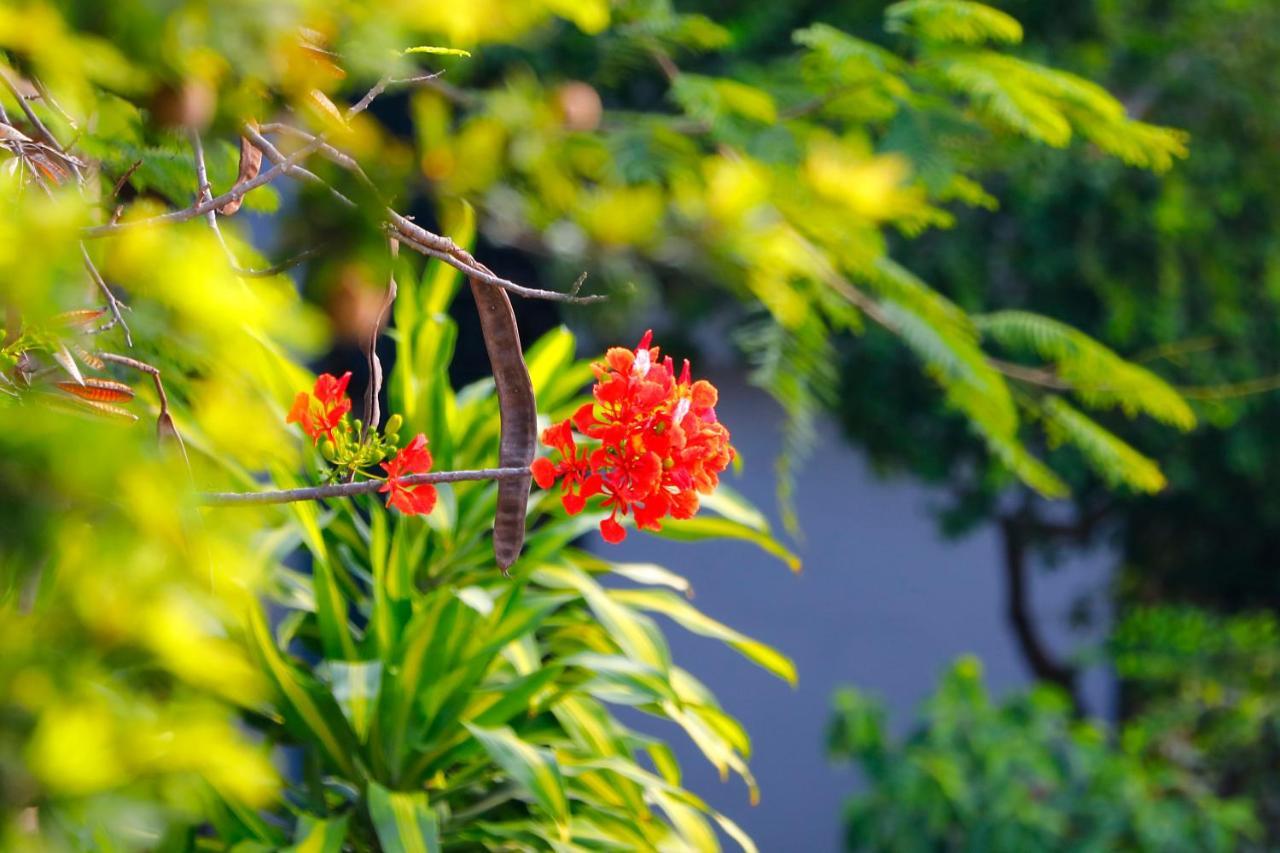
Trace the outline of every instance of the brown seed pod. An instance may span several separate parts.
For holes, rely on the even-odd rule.
[[[499,464],[503,467],[527,467],[532,463],[536,449],[536,406],[531,379],[524,361],[515,317],[509,297],[503,289],[471,278],[469,283],[478,311],[486,349],[491,363],[499,404],[501,425]],[[504,573],[520,555],[525,535],[526,511],[532,478],[527,476],[500,480],[498,484],[498,499],[494,525],[494,548],[496,561]]]
[[[84,385],[69,381],[61,381],[56,383],[57,387],[64,391],[82,399],[108,403],[121,402],[127,402],[133,399],[135,395],[133,389],[126,384],[112,380],[92,378],[85,378]]]
[[[116,419],[134,423],[139,419],[136,414],[120,407],[107,403],[59,394],[49,394],[42,397],[43,401],[58,408],[83,414],[99,415],[109,419]]]
[[[80,309],[68,311],[55,315],[51,321],[56,326],[67,327],[88,328],[106,315],[108,309]]]
[[[75,356],[92,370],[101,371],[105,369],[105,364],[103,360],[80,345],[72,343],[70,347]]]
[[[263,153],[247,137],[241,136],[240,141],[240,151],[239,168],[235,188],[257,177],[261,167]],[[243,202],[243,197],[237,197],[218,208],[218,212],[227,216],[235,214],[240,208]],[[257,122],[246,122],[254,131],[258,130]]]

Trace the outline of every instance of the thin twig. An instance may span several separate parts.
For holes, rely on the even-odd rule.
[[[1280,390],[1280,374],[1273,374],[1239,382],[1205,386],[1174,386],[1180,395],[1188,399],[1206,401],[1219,401],[1262,394]]]
[[[112,320],[99,331],[105,331],[116,325],[120,326],[124,334],[126,345],[132,348],[132,342],[131,331],[122,314],[122,304],[114,294],[92,260],[82,239],[79,244],[85,266],[91,277],[104,297],[112,316]]]
[[[126,170],[116,182],[113,188],[112,198],[117,198],[122,190],[125,184],[136,172],[143,164],[143,159],[138,159]]]
[[[82,236],[89,238],[110,236],[129,229],[188,221],[220,207],[228,202],[242,197],[249,192],[274,180],[323,144],[323,136],[318,136],[311,142],[296,151],[283,161],[260,173],[256,178],[237,185],[221,195],[199,204],[180,210],[141,219],[123,221],[113,224],[92,227],[82,230]]]
[[[285,260],[268,267],[259,269],[250,269],[238,268],[234,271],[240,276],[247,278],[263,278],[278,275],[320,253],[321,249],[317,247],[311,247]]]
[[[377,97],[381,95],[389,85],[398,85],[422,83],[437,78],[445,72],[442,70],[428,74],[405,78],[392,78],[388,76],[382,77],[358,102],[348,109],[345,117],[348,122],[357,115],[367,109]]]
[[[385,485],[383,480],[365,480],[358,482],[282,490],[251,492],[226,492],[204,493],[199,496],[199,503],[209,506],[232,506],[277,504],[340,497],[347,497],[376,492]],[[431,483],[442,483],[509,479],[528,476],[529,467],[446,471],[407,475],[397,478],[398,482],[408,486]]]
[[[387,210],[399,239],[420,253],[440,260],[481,281],[524,297],[577,304],[593,303],[608,299],[603,295],[579,296],[572,292],[568,293],[525,287],[496,275],[450,239],[427,231],[393,210]]]
[[[376,98],[384,91],[391,81],[390,76],[383,76],[375,84],[355,105],[348,109],[345,117],[348,122],[369,107]]]
[[[386,291],[368,338],[366,346],[366,355],[368,371],[368,380],[365,397],[362,440],[366,440],[370,434],[378,429],[381,419],[379,397],[383,381],[382,366],[376,350],[378,339],[396,297],[398,288],[395,277],[395,267],[399,254],[399,242],[393,237],[389,237],[390,269]]]
[[[307,250],[291,259],[264,269],[249,269],[240,265],[233,251],[222,233],[217,221],[218,211],[210,208],[205,214],[208,224],[215,235],[234,273],[242,278],[260,278],[275,275],[315,253],[315,249]],[[193,151],[199,187],[199,203],[207,202],[213,195],[207,176],[207,168],[201,139],[197,131],[192,130],[190,135]]]
[[[284,154],[261,134],[263,133],[247,124],[242,127],[242,133],[247,138],[274,163],[279,164],[284,163],[287,159]],[[295,166],[288,167],[286,174],[296,179],[304,179],[325,188],[345,205],[352,208],[356,207],[356,203],[314,173],[300,166]],[[273,126],[269,124],[260,128],[263,132],[267,132],[267,128]],[[331,146],[322,145],[317,149],[321,151]],[[308,134],[303,134],[313,141],[316,138]]]
[[[189,135],[194,157],[198,186],[197,203],[203,203],[212,199],[213,195],[207,174],[207,169],[202,141],[199,132],[191,128]],[[238,271],[240,267],[238,260],[223,236],[217,221],[217,212],[216,208],[211,208],[204,214],[207,223],[215,236],[231,268]]]
[[[376,187],[354,158],[332,145],[324,144],[317,149],[320,154],[336,164],[353,172],[367,185],[376,190]],[[277,133],[289,135],[305,140],[311,140],[315,138],[312,134],[300,128],[283,123],[272,122],[261,125],[260,129],[261,133]],[[256,140],[254,134],[246,134],[252,139]]]
[[[147,374],[152,378],[159,402],[159,412],[157,416],[157,441],[163,447],[166,441],[175,443],[185,464],[189,476],[193,475],[190,462],[182,437],[176,427],[169,409],[168,398],[163,385],[161,371],[152,365],[130,357],[107,352],[99,352],[97,356],[104,361],[114,363]]]
[[[987,356],[987,361],[995,370],[1005,376],[1025,383],[1059,391],[1072,390],[1074,385],[1056,374],[1053,370],[1046,368],[1038,368],[1018,364]]]
[[[389,207],[386,211],[396,237],[420,253],[439,259],[470,276],[523,297],[580,304],[602,301],[608,298],[602,295],[578,296],[581,279],[569,293],[525,287],[496,275],[450,239],[430,232]],[[377,187],[354,159],[333,146],[321,145],[319,152],[337,164],[353,172],[364,184],[377,194]],[[313,144],[316,138],[304,130],[285,124],[270,123],[260,126],[263,132],[289,133]]]

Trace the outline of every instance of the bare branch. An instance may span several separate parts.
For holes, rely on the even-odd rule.
[[[254,179],[238,185],[219,196],[185,209],[137,220],[128,220],[112,224],[92,227],[84,230],[81,235],[88,238],[110,236],[128,229],[187,221],[202,215],[246,194],[256,188],[271,182],[314,151],[323,143],[323,136],[318,136],[281,162],[262,172]]]
[[[198,501],[205,506],[240,506],[289,503],[299,501],[352,496],[377,492],[384,484],[383,480],[366,480],[357,482],[271,491],[202,493]],[[397,478],[398,482],[408,486],[426,484],[472,481],[503,480],[529,476],[529,467],[446,471],[407,475]]]
[[[117,198],[126,183],[143,164],[143,159],[138,159],[126,170],[116,182],[113,188],[112,198]]]
[[[206,203],[213,198],[212,190],[207,175],[207,170],[202,141],[199,132],[191,128],[189,135],[194,158],[198,184],[197,203]],[[206,221],[217,240],[232,269],[239,270],[238,260],[223,236],[217,221],[217,212],[216,208],[210,208],[205,214]]]
[[[1051,369],[1026,366],[994,358],[988,356],[987,361],[996,370],[1004,376],[1029,384],[1060,391],[1072,390],[1074,386],[1069,382],[1061,378]]]
[[[366,355],[368,370],[368,382],[365,393],[363,427],[364,433],[361,439],[367,439],[368,435],[378,429],[381,421],[381,415],[379,407],[379,397],[383,381],[382,366],[376,350],[378,339],[396,297],[398,288],[395,277],[395,265],[399,255],[399,242],[391,236],[388,240],[390,257],[390,269],[386,291],[368,338],[366,346]]]
[[[241,132],[275,164],[283,164],[287,159],[284,154],[262,135],[262,132],[268,132],[268,128],[282,126],[271,124],[262,126],[261,131],[246,124]],[[300,166],[290,166],[285,173],[291,177],[309,181],[325,188],[346,206],[354,208],[356,203],[314,173]],[[322,145],[317,149],[322,151],[332,146]],[[310,140],[316,139],[309,134],[304,134]]]
[[[345,117],[348,122],[369,107],[376,98],[384,91],[391,81],[390,76],[384,76],[354,105],[348,109]]]
[[[524,297],[576,304],[584,304],[603,301],[608,298],[603,295],[578,296],[575,291],[568,293],[526,287],[499,277],[448,238],[427,231],[389,208],[389,214],[398,238],[407,245],[425,255],[436,258],[460,270],[468,276]]]
[[[122,314],[122,304],[112,292],[91,258],[83,241],[79,241],[79,245],[85,266],[91,277],[103,295],[112,315],[112,320],[99,331],[105,331],[118,324],[123,331],[127,346],[132,347],[131,331]]]
[[[157,441],[162,447],[169,442],[178,449],[187,469],[188,475],[192,473],[189,459],[183,440],[175,425],[168,406],[168,398],[164,388],[160,370],[154,366],[133,358],[107,352],[99,352],[97,356],[104,361],[114,363],[149,375],[152,379],[157,394],[160,410],[157,417]]]
[[[259,269],[247,269],[239,268],[235,270],[238,276],[248,278],[264,278],[274,276],[286,271],[291,268],[298,265],[319,254],[321,250],[317,247],[311,247],[285,260],[268,267]]]

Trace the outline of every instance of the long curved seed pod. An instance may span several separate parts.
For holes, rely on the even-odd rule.
[[[532,462],[536,449],[536,406],[531,379],[523,355],[512,304],[504,290],[469,277],[469,283],[478,311],[485,344],[494,376],[501,416],[500,467],[528,467]],[[525,537],[526,511],[532,479],[531,474],[521,477],[500,480],[498,484],[498,500],[494,524],[494,549],[496,561],[503,572],[519,557]]]
[[[93,378],[85,378],[83,385],[68,381],[60,381],[56,383],[59,388],[82,399],[108,403],[128,402],[134,398],[134,390],[128,385],[117,381]]]

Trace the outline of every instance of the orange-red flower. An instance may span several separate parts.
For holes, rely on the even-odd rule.
[[[429,514],[435,506],[437,495],[434,485],[427,483],[410,486],[403,483],[400,479],[403,475],[429,472],[433,462],[431,454],[427,448],[427,438],[419,433],[391,459],[380,464],[388,474],[388,479],[378,491],[388,494],[386,506],[394,507],[407,514]]]
[[[565,421],[545,429],[541,437],[543,443],[559,451],[563,460],[558,464],[545,457],[536,458],[531,467],[533,478],[541,488],[550,489],[557,479],[561,479],[562,502],[567,512],[572,515],[582,511],[588,498],[600,492],[600,478],[592,473],[587,454],[578,455],[576,443],[571,432],[569,421]]]
[[[350,370],[339,379],[327,373],[318,376],[312,393],[299,392],[286,419],[286,423],[298,423],[306,434],[317,443],[322,436],[333,440],[333,431],[351,408],[352,403],[345,395],[351,376]]]
[[[638,528],[658,530],[664,517],[689,518],[699,509],[699,493],[707,494],[717,486],[719,475],[734,458],[728,430],[719,423],[714,410],[718,396],[715,387],[704,380],[692,381],[687,360],[677,381],[671,357],[662,358],[659,348],[651,346],[652,332],[646,332],[635,351],[610,347],[603,360],[592,365],[597,379],[593,392],[594,402],[583,406],[569,419],[544,430],[542,442],[560,453],[561,460],[537,459],[531,469],[540,487],[549,488],[560,479],[565,509],[572,515],[582,510],[588,496],[604,494],[603,507],[611,513],[599,526],[606,541],[621,542],[627,535],[618,517],[632,514]],[[600,443],[592,451],[580,453],[572,431]]]

